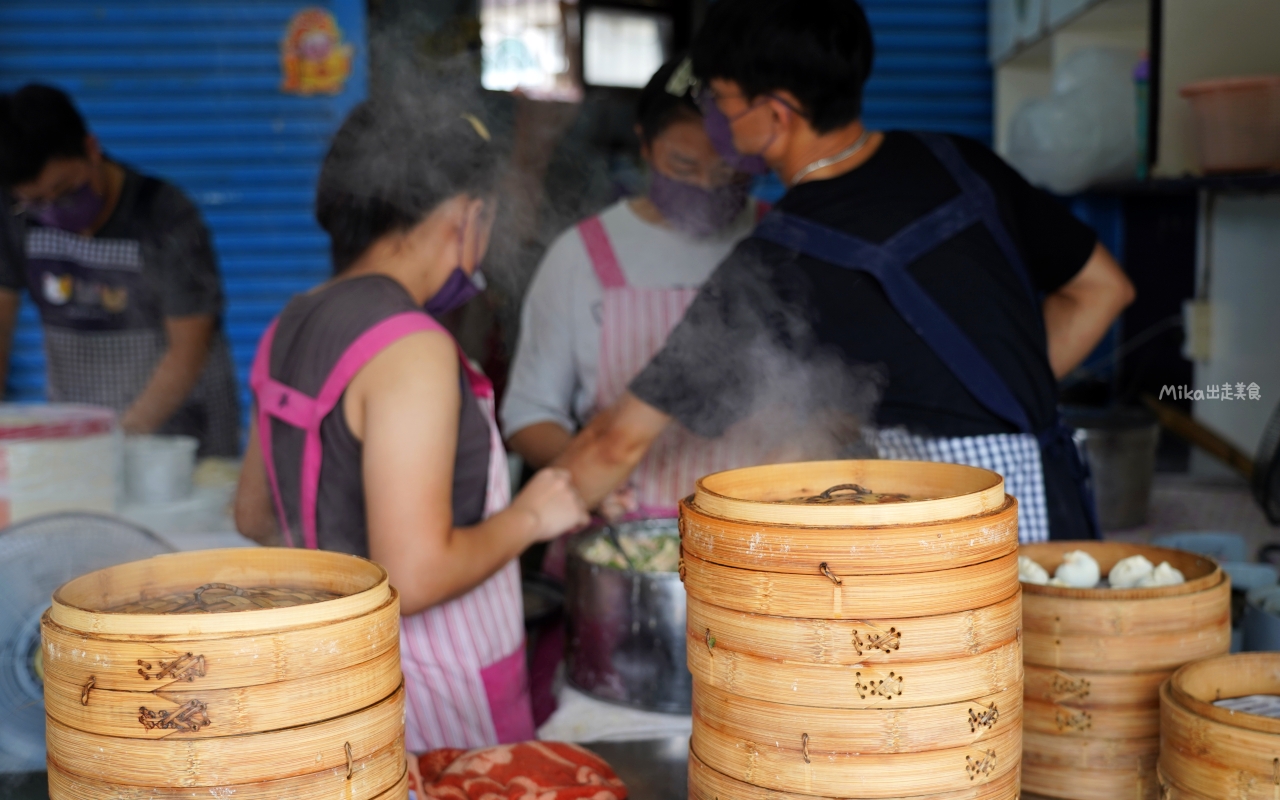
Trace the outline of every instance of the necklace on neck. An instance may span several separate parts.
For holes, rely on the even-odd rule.
[[[797,185],[802,179],[819,170],[848,159],[860,151],[866,145],[872,132],[865,128],[860,136],[847,148],[831,156],[814,161],[797,172],[790,181],[792,186]]]

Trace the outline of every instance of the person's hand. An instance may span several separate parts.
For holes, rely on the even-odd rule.
[[[597,510],[599,514],[611,523],[620,521],[626,516],[639,510],[638,494],[633,486],[627,484],[616,489],[603,500]]]
[[[589,520],[587,509],[572,482],[570,473],[565,469],[550,467],[537,472],[512,503],[512,508],[531,515],[534,520],[533,541],[549,541],[563,534],[585,526]]]

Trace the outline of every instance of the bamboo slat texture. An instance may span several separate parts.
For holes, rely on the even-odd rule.
[[[399,600],[393,589],[385,604],[369,613],[324,624],[247,634],[185,639],[98,635],[70,630],[54,623],[47,611],[42,620],[43,656],[46,676],[82,687],[92,675],[98,688],[117,690],[158,690],[176,681],[185,682],[182,668],[166,669],[170,666],[200,655],[206,668],[197,682],[203,688],[222,689],[288,681],[345,670],[399,648]]]
[[[934,572],[876,575],[859,575],[837,584],[816,565],[810,575],[726,567],[685,552],[683,563],[689,594],[724,608],[761,614],[784,613],[791,617],[838,619],[865,619],[932,616],[954,613],[986,606],[1009,597],[1009,587],[1017,581],[1017,556],[1014,551],[990,561]]]
[[[948,464],[875,461],[775,465],[720,473],[704,478],[681,508],[682,575],[687,591],[687,658],[693,678],[693,730],[690,761],[691,798],[955,798],[1016,798],[1021,745],[1022,699],[1021,598],[1017,576],[1017,503],[1004,495],[1002,478],[988,471]]]
[[[861,528],[852,523],[811,527],[795,524],[775,525],[713,516],[695,500],[681,502],[681,530],[685,553],[727,566],[809,575],[823,562],[838,576],[936,571],[985,562],[1016,551],[1017,504],[1011,497],[1001,507],[986,515],[950,518],[934,522]],[[842,512],[846,507],[820,509]]]
[[[802,794],[790,791],[778,791],[745,783],[722,774],[703,763],[691,749],[689,764],[689,800],[838,800],[832,797]],[[977,782],[947,791],[893,798],[881,798],[877,800],[1019,800],[1019,772],[1016,768],[984,782]],[[859,796],[841,794],[839,800],[862,800]]]
[[[232,800],[323,800],[363,800],[376,798],[405,771],[405,754],[402,737],[386,747],[370,754],[353,758],[349,779],[346,763],[325,771],[258,783],[212,786],[140,787],[91,779],[64,771],[57,762],[50,760],[48,767],[51,797],[72,800],[207,800],[214,797]],[[389,796],[401,798],[407,797],[407,790],[402,794]]]
[[[1083,549],[1097,560],[1103,576],[1122,558],[1140,554],[1157,564],[1165,560],[1183,572],[1188,582],[1176,586],[1113,590],[1108,588],[1079,589],[1024,584],[1023,650],[1026,667],[1025,688],[1023,785],[1029,791],[1056,798],[1087,800],[1115,797],[1154,800],[1160,790],[1155,768],[1160,748],[1159,688],[1171,672],[1189,661],[1225,653],[1230,647],[1230,581],[1211,559],[1178,550],[1109,542],[1059,542],[1023,546],[1020,552],[1053,573],[1068,550]]]
[[[908,662],[899,664],[833,665],[774,661],[722,649],[719,642],[710,650],[702,636],[687,636],[688,665],[694,680],[695,697],[700,684],[760,700],[784,700],[788,705],[848,709],[894,708],[956,703],[1000,693],[1012,687],[1021,686],[1022,656],[1016,639],[976,656],[959,656],[936,661]]]
[[[707,766],[735,780],[769,789],[821,796],[892,798],[903,796],[905,787],[915,794],[941,793],[986,782],[1018,768],[1021,752],[1021,729],[1015,726],[960,747],[904,753],[815,752],[810,745],[807,759],[801,742],[766,744],[747,741],[715,729],[695,713],[690,747]]]
[[[693,705],[693,712],[709,728],[758,748],[779,747],[799,750],[806,745],[811,756],[817,753],[896,753],[919,752],[968,746],[1021,724],[1021,710],[1016,702],[1018,687],[1011,687],[1008,691],[963,702],[930,706],[875,709],[854,715],[841,709],[807,708],[800,710],[793,706],[742,697],[702,684]]]
[[[1230,800],[1273,800],[1280,792],[1280,720],[1212,706],[1213,701],[1257,694],[1280,695],[1280,653],[1249,653],[1210,659],[1183,667],[1161,689],[1161,743],[1159,761],[1161,774],[1175,796],[1224,798]]]
[[[90,573],[60,586],[41,622],[51,799],[201,797],[396,800],[407,797],[404,748],[404,702],[399,656],[399,602],[381,566],[341,553],[265,548],[196,552],[161,556]]]

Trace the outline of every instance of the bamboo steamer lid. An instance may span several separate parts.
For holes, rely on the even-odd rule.
[[[689,763],[689,800],[836,800],[835,798],[768,789],[735,780],[707,766],[691,748]],[[908,797],[882,798],[878,800],[1017,800],[1019,793],[1019,771],[1016,766],[1012,770],[986,781],[948,791],[912,795]],[[839,800],[862,800],[843,792]]]
[[[894,709],[966,702],[1021,686],[1022,668],[1021,652],[1016,638],[978,655],[950,657],[942,660],[886,664],[822,664],[787,662],[743,654],[723,648],[718,640],[711,648],[703,637],[689,633],[686,642],[689,669],[694,679],[694,698],[704,685],[741,696],[764,701],[786,700],[787,705],[841,709]]]
[[[234,636],[180,638],[160,636],[105,636],[70,630],[53,622],[48,611],[42,619],[43,658],[46,677],[82,687],[92,675],[97,689],[151,691],[194,676],[194,671],[184,671],[180,662],[189,654],[202,657],[206,668],[197,683],[205,689],[224,689],[287,681],[348,669],[398,649],[400,612],[394,588],[384,604],[369,613],[327,623]]]
[[[723,566],[686,552],[681,563],[688,594],[724,608],[761,614],[779,614],[791,617],[827,619],[853,619],[936,616],[987,606],[1009,597],[1016,591],[1018,566],[1016,551],[990,561],[926,573],[858,575],[854,581],[830,577],[817,568],[811,575],[753,570]]]
[[[1016,502],[1005,496],[1003,480],[991,471],[951,464],[873,460],[814,462],[753,467],[714,474],[699,480],[695,495],[681,503],[681,533],[685,553],[724,566],[808,575],[820,574],[821,565],[837,576],[887,574],[931,571],[987,562],[1016,550]],[[839,488],[852,486],[878,493],[908,495],[910,501],[875,504],[853,504],[827,501],[840,495]]]
[[[54,593],[49,619],[65,629],[96,635],[186,638],[244,634],[327,623],[371,613],[390,600],[391,590],[385,570],[371,561],[342,553],[288,548],[240,548],[168,554],[92,572],[65,584]],[[337,599],[282,608],[264,608],[217,614],[118,613],[110,609],[176,593],[189,592],[208,584],[326,590],[341,595]]]
[[[930,706],[870,709],[851,714],[843,709],[800,707],[736,696],[712,686],[699,685],[693,701],[693,714],[719,733],[759,747],[807,748],[811,758],[823,753],[907,753],[962,747],[1021,724],[1020,687],[1014,686],[1003,692],[962,702]]]
[[[805,794],[848,796],[851,790],[868,798],[887,798],[953,791],[963,786],[984,783],[1017,769],[1022,748],[1020,727],[1012,726],[1003,731],[981,736],[967,746],[907,753],[818,752],[800,742],[756,743],[719,730],[695,713],[690,748],[707,766],[733,779],[769,789]]]
[[[800,664],[852,665],[893,664],[900,662],[924,662],[985,654],[1019,638],[1021,602],[1015,586],[1014,594],[990,606],[928,617],[833,620],[764,615],[726,609],[700,599],[700,593],[691,591],[687,599],[687,630],[700,646],[764,659]]]
[[[376,799],[401,800],[407,796],[407,786],[397,793],[400,784],[395,783],[398,775],[404,775],[406,767],[402,736],[390,745],[372,753],[353,758],[350,779],[345,765],[319,772],[257,783],[215,786],[141,787],[92,779],[66,772],[52,758],[48,765],[50,796],[67,800],[120,800],[125,797],[152,800],[192,800],[214,798],[233,798],[237,800],[330,800],[337,797],[353,800]]]
[[[74,730],[51,718],[48,722],[49,758],[65,772],[129,786],[178,788],[235,786],[337,772],[354,776],[354,763],[394,745],[403,738],[404,696],[402,688],[376,705],[338,718],[299,727],[247,735],[207,738],[174,737],[150,740],[107,736]]]

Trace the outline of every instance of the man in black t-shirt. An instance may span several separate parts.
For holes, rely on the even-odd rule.
[[[0,219],[0,397],[7,371],[22,288],[29,290],[43,321],[49,400],[107,406],[120,413],[121,426],[129,434],[163,433],[192,435],[200,440],[200,455],[235,456],[240,451],[238,398],[230,349],[220,330],[224,298],[209,235],[196,207],[178,188],[106,158],[68,96],[55,88],[32,84],[0,98]]]
[[[1082,362],[1133,296],[1132,285],[1091,231],[979,143],[958,136],[867,131],[860,121],[862,89],[871,69],[873,47],[867,19],[854,0],[719,0],[693,44],[690,71],[713,141],[739,169],[773,169],[789,188],[772,214],[718,267],[660,353],[632,382],[629,394],[583,430],[563,458],[588,502],[597,502],[620,483],[661,430],[673,420],[704,436],[714,436],[759,410],[772,353],[798,365],[836,362],[853,375],[872,366],[883,380],[883,394],[866,437],[882,457],[950,461],[996,469],[1019,501],[1022,541],[1085,537],[1095,533],[1088,496],[1080,490],[1078,458],[1057,419],[1056,380]],[[859,413],[835,397],[824,411]]]

